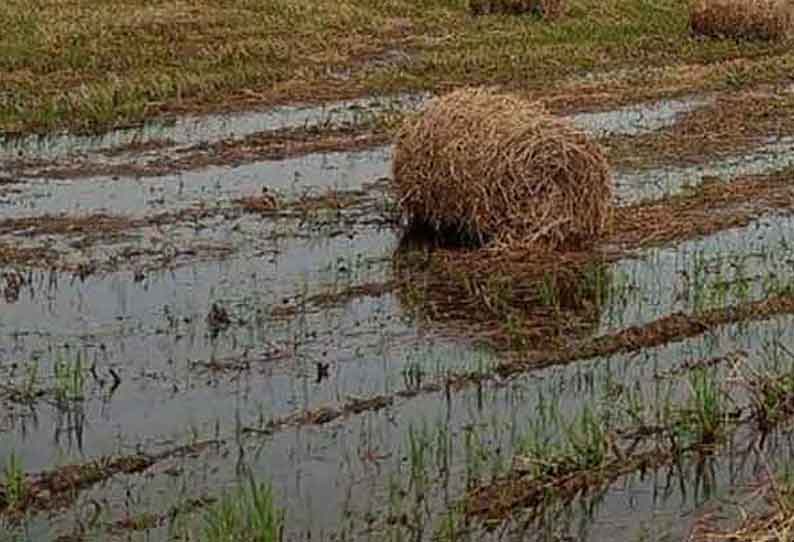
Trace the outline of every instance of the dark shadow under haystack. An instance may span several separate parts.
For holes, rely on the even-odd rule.
[[[538,16],[548,20],[555,19],[563,15],[565,11],[566,0],[470,0],[469,5],[472,13],[478,16],[492,14],[530,14]]]
[[[782,39],[790,35],[794,19],[794,4],[789,0],[694,0],[690,7],[690,28],[695,35],[722,38],[772,40]]]
[[[424,227],[444,234],[494,247],[521,247],[543,250],[589,247],[606,232],[611,222],[612,180],[608,164],[601,148],[571,124],[546,112],[543,107],[508,94],[499,94],[480,89],[464,89],[433,100],[421,112],[407,120],[398,134],[394,155],[394,188],[403,215],[414,229]]]
[[[548,347],[587,337],[597,330],[612,282],[608,266],[600,263],[583,266],[561,264],[548,266],[512,260],[492,251],[451,249],[439,247],[436,240],[429,241],[413,236],[404,236],[393,259],[393,277],[397,285],[396,296],[404,309],[447,333],[465,336],[500,350],[516,350]]]

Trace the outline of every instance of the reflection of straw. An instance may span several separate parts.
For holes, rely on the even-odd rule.
[[[481,250],[453,250],[418,246],[416,239],[408,237],[402,242],[393,260],[394,274],[398,287],[396,296],[407,309],[449,329],[456,329],[480,336],[494,346],[511,348],[532,345],[571,335],[578,337],[594,329],[600,318],[600,309],[604,305],[611,280],[605,264],[593,264],[582,266],[553,266],[541,271],[518,264],[512,266],[509,260],[496,258],[492,252]]]

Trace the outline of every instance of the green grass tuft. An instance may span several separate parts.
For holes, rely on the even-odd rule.
[[[258,484],[251,478],[247,484],[234,491],[223,496],[206,514],[204,526],[200,540],[204,542],[279,542],[283,539],[284,517],[283,511],[277,507],[271,488],[264,484]]]

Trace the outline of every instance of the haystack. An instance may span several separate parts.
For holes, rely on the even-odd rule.
[[[502,14],[524,14],[528,13],[540,16],[546,19],[554,19],[563,15],[565,10],[565,0],[470,0],[469,4],[471,12],[475,15]]]
[[[608,229],[611,219],[612,181],[608,165],[601,148],[568,122],[550,115],[540,106],[511,95],[493,93],[485,90],[460,90],[431,101],[420,114],[406,121],[398,135],[394,157],[394,187],[401,209],[410,226],[417,228],[428,227],[444,236],[473,241],[479,245],[525,247],[535,249],[582,248],[590,245]]]
[[[790,34],[794,20],[794,3],[790,0],[693,0],[690,9],[690,26],[693,33],[697,35],[726,38],[743,39],[776,40],[784,38]]]

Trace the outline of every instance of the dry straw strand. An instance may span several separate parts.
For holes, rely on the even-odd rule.
[[[742,39],[775,40],[786,38],[790,34],[794,20],[794,2],[790,0],[693,0],[690,6],[690,28],[694,34],[711,37]]]
[[[582,248],[591,245],[608,230],[612,217],[612,179],[607,161],[601,148],[568,122],[551,115],[541,106],[508,94],[501,94],[482,89],[462,89],[431,101],[421,113],[407,120],[398,133],[394,159],[395,190],[402,210],[410,225],[417,227],[428,226],[440,234],[496,247],[531,247],[535,249]]]

